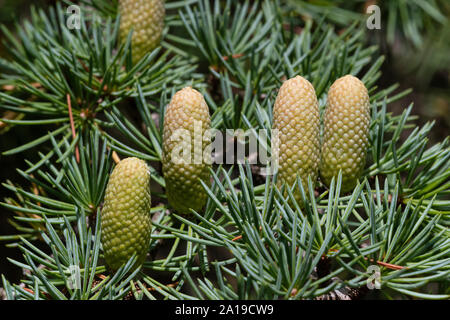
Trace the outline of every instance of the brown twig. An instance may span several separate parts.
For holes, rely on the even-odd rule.
[[[34,291],[26,287],[23,287],[24,290],[34,295],[35,293]],[[41,293],[45,296],[50,299],[51,298],[50,294],[49,294],[45,292],[41,291]]]
[[[242,235],[240,235],[236,237],[231,240],[234,241],[238,240],[242,238]]]
[[[16,118],[18,114],[19,113],[17,113],[13,111],[9,111],[9,110],[4,113],[2,118],[6,120],[11,120]],[[6,127],[8,123],[0,120],[0,129],[2,129]]]
[[[41,195],[39,193],[39,189],[37,185],[35,185],[37,184],[33,182],[32,185],[33,194],[35,194],[37,196]],[[41,206],[41,203],[38,201],[36,204],[39,206]],[[31,173],[31,177],[34,178],[34,177]]]
[[[407,267],[397,265],[384,262],[377,260],[376,262],[377,264],[385,267],[392,270],[398,270],[407,269]],[[369,259],[369,261],[374,262],[374,260],[373,259]],[[369,258],[365,258],[366,260]]]
[[[407,267],[397,265],[388,263],[381,261],[377,260],[376,262],[377,264],[385,267],[392,270],[398,270],[407,269]],[[329,252],[337,253],[335,252],[339,252],[339,250],[335,249],[330,249],[327,255],[331,253]],[[375,262],[374,259],[364,257],[365,260],[369,260],[371,262]]]
[[[178,281],[167,285],[167,287],[169,287],[173,288],[180,283]],[[162,289],[162,287],[158,286],[160,287],[154,288],[155,287],[147,288],[148,291],[156,291],[158,289]]]
[[[135,299],[134,292],[133,294],[133,290],[130,290],[124,298],[124,300],[131,300]],[[154,287],[146,287],[144,288],[148,291],[155,291],[158,289],[162,289],[162,287],[152,288]],[[142,291],[142,289],[138,289],[134,283],[133,281],[132,286],[133,284],[134,289],[137,293],[141,293]],[[179,282],[175,282],[175,283],[169,284],[166,286],[172,288],[179,284]],[[142,286],[144,286],[143,284]]]
[[[236,59],[241,57],[245,54],[240,53],[238,54],[233,54],[232,53],[231,58]],[[222,59],[226,61],[229,59],[229,56],[223,56]]]
[[[298,35],[302,34],[303,28],[299,26],[293,26],[293,32]],[[291,26],[288,24],[283,24],[283,29],[287,31],[291,30]]]
[[[75,128],[72,111],[71,100],[70,96],[71,95],[67,94],[67,102],[68,106],[70,123],[73,137],[75,140],[76,136],[76,133]],[[78,143],[75,147],[75,154],[77,163],[81,162],[80,161],[80,156],[78,147]]]
[[[238,235],[240,236],[236,236],[236,237],[231,240],[234,241],[238,240],[242,238],[242,235]],[[260,226],[259,231],[263,230],[262,229],[262,226]]]
[[[96,276],[102,280],[105,280],[106,278],[107,277],[102,274],[100,274]]]
[[[229,56],[223,56],[221,57],[224,61],[228,61],[230,58],[235,59],[240,58],[244,56],[244,54],[240,53],[236,54],[233,54]],[[220,66],[215,64],[210,66],[213,70],[218,71],[220,71],[222,67],[220,67]]]
[[[378,1],[376,0],[367,0],[364,4],[363,14],[366,14],[367,12],[368,7],[372,5],[376,5]]]
[[[16,86],[14,85],[3,85],[2,88],[3,90],[8,91],[12,91],[16,89]],[[31,86],[35,88],[39,88],[43,86],[39,83],[35,82],[36,83],[30,83]]]
[[[116,152],[117,151],[113,151],[112,153],[112,157],[115,163],[118,164],[121,160],[119,156]]]

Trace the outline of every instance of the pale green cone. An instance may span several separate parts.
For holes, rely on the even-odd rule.
[[[308,189],[307,183],[309,175],[314,183],[317,179],[320,156],[320,127],[318,103],[315,91],[313,87],[309,81],[299,75],[284,82],[281,87],[278,93],[273,110],[273,125],[272,129],[277,129],[279,139],[276,145],[278,148],[274,151],[278,153],[278,185],[280,186],[284,183],[291,187],[296,181],[298,175],[301,179],[303,187],[306,193]],[[296,186],[294,195],[298,203],[302,204],[300,193]]]
[[[331,87],[328,93],[327,106],[325,113],[324,124],[324,138],[322,148],[322,153],[320,171],[321,180],[328,186],[329,186],[333,177],[337,178],[340,169],[342,171],[342,192],[346,192],[352,190],[355,186],[365,166],[366,153],[368,145],[368,138],[370,122],[370,105],[368,92],[362,81],[350,74],[336,80]]]
[[[136,266],[142,264],[146,257],[148,251],[151,231],[151,217],[150,212],[151,206],[150,183],[150,173],[147,164],[142,160],[135,158],[127,158],[120,161],[114,169],[110,177],[106,190],[103,208],[101,215],[101,225],[102,233],[101,238],[105,259],[108,266],[113,270],[117,270],[120,266],[128,261],[134,253],[138,254]]]
[[[162,165],[166,186],[166,192],[170,206],[178,213],[187,214],[193,209],[198,212],[202,209],[206,202],[207,195],[199,180],[200,179],[209,186],[210,178],[211,154],[206,147],[211,145],[210,133],[206,131],[210,129],[210,120],[209,109],[201,93],[189,86],[175,93],[165,112],[163,135],[163,154]],[[183,150],[188,157],[183,157]],[[197,144],[193,145],[195,140]]]
[[[122,43],[125,42],[131,29],[133,29],[132,41],[133,59],[133,63],[135,63],[141,59],[145,54],[156,48],[159,44],[162,33],[163,32],[165,15],[164,0],[119,0],[119,11],[121,15],[120,28],[120,38]]]

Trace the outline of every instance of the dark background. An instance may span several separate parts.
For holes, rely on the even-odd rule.
[[[380,44],[380,52],[386,56],[386,60],[382,67],[383,75],[378,84],[379,88],[384,88],[395,83],[400,83],[400,89],[413,88],[413,92],[401,100],[389,105],[389,111],[399,115],[410,103],[414,102],[413,114],[418,115],[417,125],[420,126],[429,121],[436,120],[430,139],[430,144],[441,141],[450,134],[450,28],[448,27],[439,32],[425,36],[425,44],[422,49],[413,50],[405,43],[400,40],[396,41],[393,46],[388,46],[383,39],[384,30],[370,31],[368,42]],[[23,144],[31,140],[33,136],[39,136],[45,132],[44,128],[29,127],[15,127],[5,132],[0,134],[0,184],[9,179],[19,184],[23,181],[16,172],[15,168],[25,168],[24,159],[37,160],[36,151],[30,151],[11,156],[2,156],[1,152]],[[9,29],[28,16],[30,4],[38,6],[51,4],[56,1],[41,0],[37,1],[13,0],[0,0],[0,23],[7,25]],[[21,270],[8,262],[7,257],[20,260],[20,254],[17,249],[5,247],[5,243],[0,242],[0,274],[4,274],[10,282],[18,282]],[[10,234],[15,231],[7,222],[13,215],[0,206],[0,235]],[[13,196],[4,187],[0,185],[0,202],[6,197]],[[4,47],[0,44],[0,56],[4,54]],[[0,41],[4,36],[0,30]]]

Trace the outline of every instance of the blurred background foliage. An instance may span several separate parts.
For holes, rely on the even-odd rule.
[[[365,0],[287,0],[288,5],[292,8],[290,13],[291,17],[311,18],[316,20],[325,19],[339,27],[344,28],[356,20],[366,19],[367,8],[372,5],[379,5],[381,13],[381,30],[368,30],[367,35],[367,42],[378,45],[380,49],[380,53],[386,55],[386,60],[382,67],[383,76],[378,85],[385,87],[397,82],[402,89],[412,88],[414,92],[391,106],[393,113],[402,112],[404,107],[414,100],[416,114],[420,116],[419,124],[423,124],[431,120],[436,120],[436,125],[431,136],[432,141],[438,141],[450,131],[450,25],[450,0],[433,0],[429,1],[411,0],[393,0],[387,1]]]
[[[4,24],[10,31],[15,24],[19,23],[28,17],[30,13],[30,3],[39,6],[47,6],[55,3],[57,1],[39,0],[0,0],[0,24]],[[35,135],[44,133],[46,131],[35,128],[25,127],[17,127],[14,133],[8,132],[8,126],[0,121],[0,147],[4,150],[26,143],[27,139]],[[0,155],[0,181],[5,181],[9,179],[18,179],[17,181],[23,181],[14,169],[17,163],[23,163],[24,158],[38,159],[35,152],[29,151],[23,154],[11,156],[6,156]],[[17,279],[21,276],[20,269],[16,268],[7,261],[6,257],[10,257],[14,259],[20,257],[20,253],[16,250],[2,245],[0,248],[0,272],[9,276],[13,279]],[[9,234],[14,228],[6,221],[10,217],[2,207],[0,217],[0,234]],[[5,34],[0,30],[0,57],[5,55],[4,41]],[[1,188],[0,193],[0,198],[4,198],[11,195],[5,188]],[[8,117],[8,114],[2,114],[1,117]]]
[[[412,93],[390,105],[393,114],[401,114],[406,106],[414,102],[414,113],[419,116],[417,124],[422,125],[433,119],[436,123],[430,136],[430,143],[438,142],[450,132],[450,1],[392,0],[388,1],[362,0],[311,0],[307,1],[285,0],[286,16],[293,21],[308,20],[320,21],[325,20],[334,24],[338,30],[343,30],[357,20],[365,19],[365,13],[368,6],[375,4],[381,6],[381,30],[367,30],[367,43],[379,45],[381,55],[385,55],[386,59],[382,66],[383,75],[378,82],[378,87],[385,88],[395,83],[399,83],[399,90],[413,88]],[[0,24],[4,24],[9,30],[29,16],[30,5],[43,6],[55,4],[56,0],[0,0]],[[11,133],[6,125],[0,122],[0,150],[7,150],[30,141],[30,137],[44,135],[44,129],[26,126],[19,126]],[[18,163],[23,163],[23,159],[37,160],[38,156],[34,151],[28,151],[14,156],[0,156],[0,181],[13,180],[18,183],[24,181],[14,169]],[[21,255],[19,251],[0,245],[0,272],[8,276],[13,282],[21,276],[17,268],[6,261],[6,257],[17,258]],[[0,212],[0,234],[8,234],[12,228],[6,221],[8,214]],[[0,188],[0,200],[10,195],[6,188]],[[2,42],[0,48],[0,56],[5,54]],[[4,36],[0,30],[0,41]],[[8,117],[8,114],[2,114],[1,117]]]

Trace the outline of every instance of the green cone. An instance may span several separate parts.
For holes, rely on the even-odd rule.
[[[340,169],[342,171],[342,191],[345,192],[352,190],[355,186],[364,168],[367,148],[370,120],[370,108],[368,92],[363,83],[357,78],[351,75],[347,75],[336,80],[328,92],[327,107],[324,120],[324,139],[322,147],[322,156],[320,168],[320,173],[322,181],[329,187],[332,177],[337,177]]]
[[[314,88],[309,81],[300,76],[297,76],[284,82],[279,91],[275,103],[273,113],[273,129],[278,129],[279,137],[275,152],[278,152],[278,183],[280,187],[283,182],[290,186],[296,182],[297,176],[301,177],[303,188],[307,191],[308,174],[314,182],[317,178],[320,156],[320,127],[318,103]],[[299,189],[295,188],[294,196],[299,204],[302,204]]]
[[[150,212],[151,206],[150,183],[150,172],[145,162],[136,158],[125,158],[114,169],[109,179],[106,191],[101,222],[102,234],[101,239],[106,262],[112,270],[117,270],[120,266],[128,261],[135,252],[137,255],[137,261],[136,266],[142,264],[146,257],[148,249],[151,231],[151,219]]]
[[[163,157],[162,161],[164,177],[166,182],[166,191],[169,203],[174,210],[181,214],[189,214],[191,208],[199,212],[205,204],[207,199],[207,195],[201,184],[199,178],[209,186],[210,177],[211,153],[206,150],[211,144],[211,140],[206,130],[210,129],[210,117],[208,107],[201,93],[189,86],[175,93],[165,112],[163,138]]]
[[[120,30],[120,38],[123,43],[127,39],[129,32],[133,29],[132,41],[133,59],[133,63],[135,63],[141,59],[145,54],[156,48],[159,44],[164,25],[165,10],[164,5],[164,0],[119,0],[119,10],[121,15]]]

